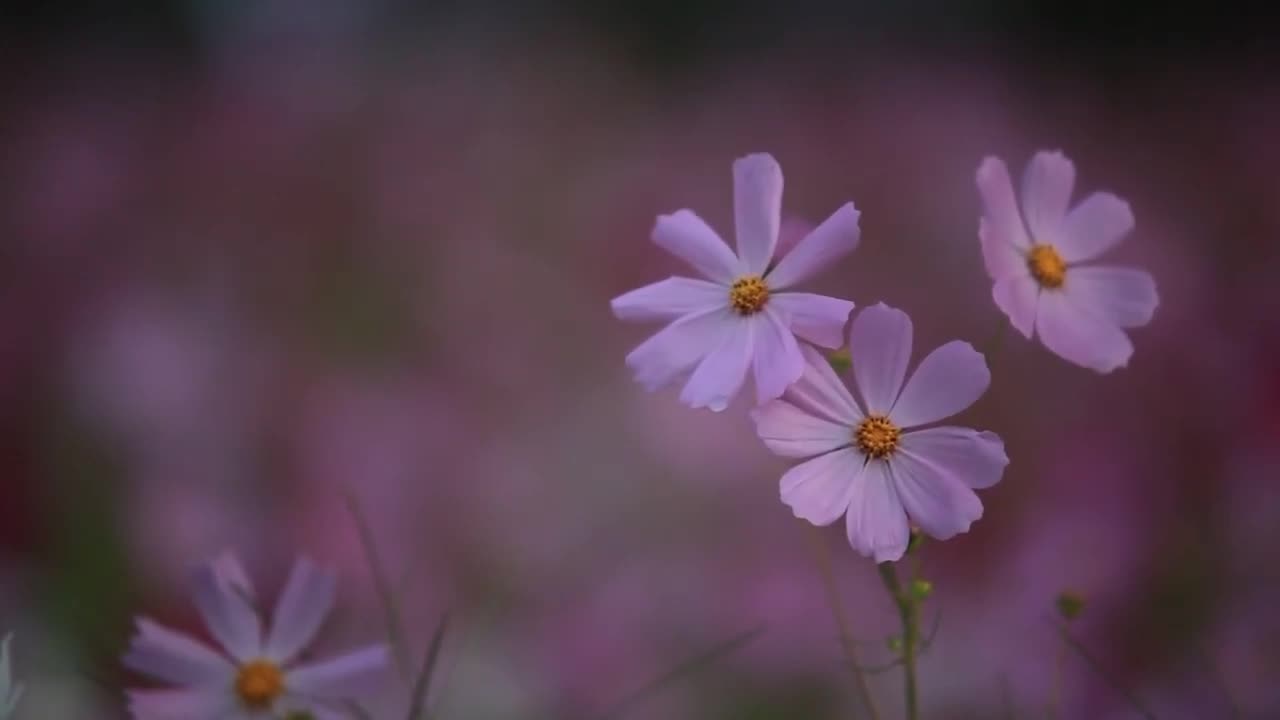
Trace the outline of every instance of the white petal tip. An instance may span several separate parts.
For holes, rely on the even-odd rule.
[[[875,562],[879,564],[887,562],[895,562],[901,560],[905,553],[906,548],[904,547],[879,548],[875,549],[872,554]]]
[[[976,172],[976,175],[980,181],[985,176],[1000,169],[1004,169],[1005,165],[1002,159],[996,156],[985,156],[981,162]]]
[[[735,159],[734,163],[735,169],[745,169],[749,167],[762,167],[762,168],[779,165],[776,160],[769,152],[757,152],[750,153]]]

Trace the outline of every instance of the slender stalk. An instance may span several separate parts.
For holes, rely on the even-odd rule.
[[[1069,646],[1065,638],[1063,638],[1058,650],[1052,682],[1049,705],[1047,715],[1050,720],[1056,720],[1060,714],[1063,678]]]
[[[694,657],[690,658],[673,669],[654,679],[626,697],[612,708],[599,717],[603,720],[617,720],[628,714],[643,701],[663,690],[673,683],[701,670],[747,645],[764,632],[766,626],[762,625],[751,630],[738,634],[726,641]]]
[[[880,716],[876,707],[864,672],[858,660],[851,630],[839,594],[833,571],[829,552],[818,527],[805,523],[812,550],[822,578],[827,599],[840,636],[840,641],[857,690],[871,720],[880,720]]]
[[[1015,714],[1011,688],[1009,679],[1007,675],[1002,675],[1000,683],[1003,714],[1003,720],[1015,720]]]
[[[345,494],[346,504],[354,522],[374,583],[375,589],[383,607],[387,629],[388,640],[392,651],[392,655],[401,676],[406,682],[410,681],[413,672],[403,629],[404,626],[395,593],[378,551],[371,528],[354,493],[347,490]]]
[[[1077,640],[1072,636],[1063,624],[1051,621],[1054,626],[1070,649],[1076,652],[1095,673],[1118,693],[1141,715],[1148,720],[1156,720],[1156,716],[1145,706],[1135,693],[1127,688],[1106,670],[1098,660]]]
[[[919,604],[910,591],[910,585],[905,590],[899,581],[895,565],[889,561],[877,566],[882,579],[898,610],[902,629],[901,662],[904,674],[904,699],[906,720],[918,720],[918,699],[916,665],[920,637],[919,618]]]
[[[424,660],[413,686],[407,720],[426,720],[431,716],[426,710],[426,701],[443,642],[448,625],[448,612],[441,617],[432,637]]]

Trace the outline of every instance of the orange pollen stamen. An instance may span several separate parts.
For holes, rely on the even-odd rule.
[[[277,665],[267,660],[255,660],[240,666],[235,682],[235,691],[244,705],[248,708],[258,710],[270,708],[272,704],[284,691],[284,674]]]
[[[770,293],[768,286],[762,277],[755,275],[749,275],[738,278],[731,286],[729,295],[730,305],[739,315],[748,316],[760,312],[768,301]]]
[[[1065,263],[1052,245],[1042,244],[1035,244],[1027,255],[1027,262],[1031,275],[1043,288],[1054,289],[1060,288],[1064,284],[1067,267]]]
[[[854,440],[859,450],[868,457],[876,459],[882,459],[891,455],[898,447],[902,431],[886,417],[873,415],[863,420],[854,432]]]

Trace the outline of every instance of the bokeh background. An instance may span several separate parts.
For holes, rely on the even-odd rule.
[[[924,550],[939,630],[921,665],[925,718],[1043,717],[1061,648],[1051,622],[1056,593],[1071,588],[1089,600],[1073,631],[1097,658],[1105,678],[1072,652],[1062,665],[1062,718],[1133,718],[1117,683],[1167,718],[1280,717],[1280,183],[1280,95],[1265,21],[1178,10],[1046,4],[659,2],[633,7],[588,2],[152,1],[123,4],[62,2],[8,8],[0,39],[0,628],[15,631],[16,670],[29,687],[19,718],[121,718],[121,688],[142,683],[118,663],[137,612],[200,633],[184,589],[190,566],[223,549],[237,550],[270,598],[297,552],[341,568],[341,606],[318,651],[375,639],[385,626],[348,497],[361,507],[407,614],[408,639],[419,653],[444,611],[454,618],[432,699],[446,718],[597,718],[663,672],[738,634],[760,628],[752,642],[626,709],[633,718],[835,718],[858,712],[804,529],[776,497],[783,464],[757,443],[742,403],[719,415],[679,407],[673,390],[649,396],[631,382],[622,357],[654,329],[615,322],[607,302],[619,292],[686,270],[647,240],[655,215],[689,206],[729,235],[732,159],[755,150],[775,153],[788,177],[783,212],[799,228],[852,199],[862,211],[862,246],[813,285],[866,306],[882,300],[913,315],[917,353],[958,337],[989,351],[993,388],[962,420],[1002,434],[1013,462],[971,533]],[[1016,173],[1039,148],[1062,148],[1079,167],[1079,192],[1107,188],[1131,200],[1138,227],[1111,259],[1152,270],[1163,301],[1127,369],[1097,377],[999,329],[978,249],[975,169],[986,154],[1002,155]],[[872,567],[833,528],[824,533],[866,663],[884,663],[897,620]],[[886,716],[899,717],[899,675],[890,671],[871,680]],[[392,684],[376,707],[389,719],[405,700]]]

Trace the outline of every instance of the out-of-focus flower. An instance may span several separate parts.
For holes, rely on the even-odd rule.
[[[1137,269],[1079,264],[1094,259],[1121,241],[1135,224],[1128,203],[1109,192],[1094,192],[1068,212],[1075,179],[1075,165],[1060,152],[1041,151],[1032,158],[1024,175],[1020,211],[1006,166],[999,158],[987,157],[975,175],[985,209],[978,229],[985,265],[994,282],[993,299],[1018,331],[1030,339],[1034,330],[1047,349],[1071,362],[1104,374],[1126,365],[1134,349],[1124,330],[1148,324],[1159,301],[1151,274]]]
[[[804,361],[795,336],[825,347],[837,347],[854,303],[821,295],[780,291],[808,278],[831,261],[855,249],[859,239],[859,212],[848,202],[796,244],[786,256],[771,266],[778,242],[783,178],[780,166],[770,154],[756,154],[737,159],[733,167],[737,254],[697,215],[687,208],[658,218],[652,240],[699,270],[708,280],[673,277],[621,295],[610,303],[615,314],[625,320],[674,320],[628,355],[627,362],[642,385],[652,391],[691,371],[680,400],[691,407],[724,410],[743,386],[749,366],[753,366],[759,402],[779,397],[803,373]]]
[[[14,682],[11,672],[9,650],[12,634],[6,636],[0,642],[0,720],[5,720],[11,716],[24,691],[22,684]]]
[[[319,718],[343,717],[333,706],[360,694],[381,675],[388,662],[388,649],[380,643],[329,660],[297,665],[300,653],[311,642],[332,606],[337,577],[302,557],[296,562],[274,610],[271,626],[264,640],[260,619],[252,605],[254,591],[239,561],[229,552],[201,567],[195,574],[193,596],[205,623],[225,652],[220,652],[188,636],[142,618],[124,663],[131,669],[180,686],[176,689],[129,691],[130,711],[139,720],[215,720],[310,713]]]
[[[829,525],[845,514],[850,545],[879,562],[901,559],[909,542],[908,518],[934,538],[945,539],[966,531],[984,509],[973,489],[990,487],[999,480],[1008,461],[1001,439],[993,433],[949,426],[904,431],[944,419],[968,407],[987,390],[991,377],[984,358],[967,343],[953,340],[927,356],[903,386],[912,347],[912,323],[904,312],[879,304],[863,311],[854,321],[849,337],[854,377],[865,406],[859,404],[818,351],[804,347],[807,362],[803,377],[780,398],[753,412],[758,434],[772,452],[785,457],[813,458],[787,471],[781,479],[781,498],[797,516],[816,525]]]

